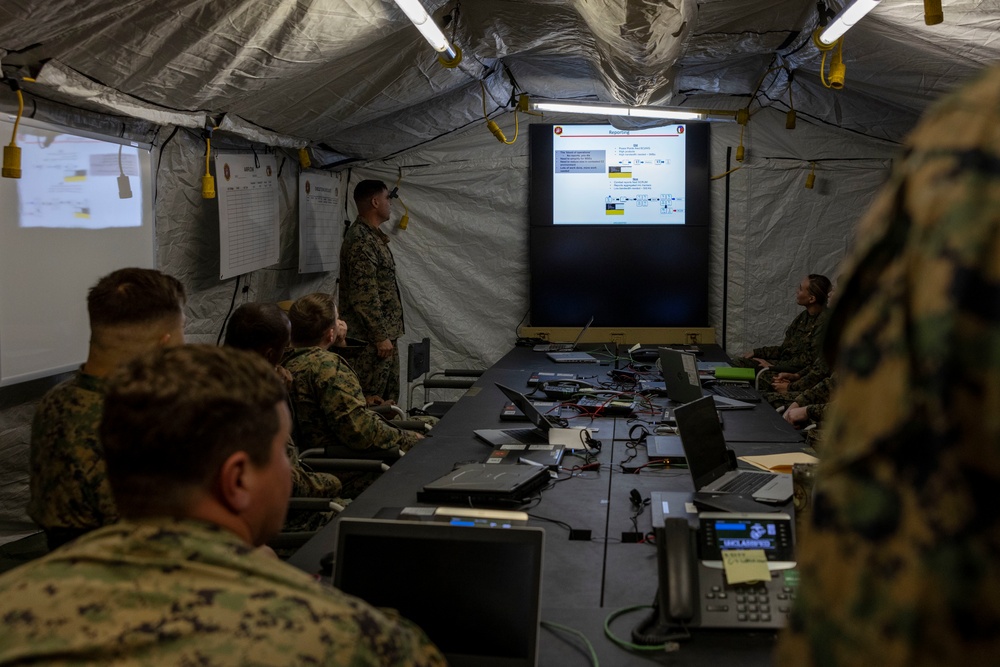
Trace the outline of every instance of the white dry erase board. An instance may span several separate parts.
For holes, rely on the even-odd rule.
[[[74,369],[87,358],[89,327],[85,302],[87,291],[100,277],[116,269],[130,266],[153,268],[155,253],[151,146],[21,118],[16,144],[21,148],[21,179],[0,178],[0,387]],[[14,116],[0,113],[0,144],[9,145],[14,123]],[[123,190],[131,190],[131,198],[122,198]],[[128,179],[128,189],[122,187],[124,174]]]

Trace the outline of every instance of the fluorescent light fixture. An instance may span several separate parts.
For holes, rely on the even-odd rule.
[[[558,101],[537,101],[531,100],[530,105],[531,110],[579,114],[679,120],[734,120],[735,112],[696,110],[660,107],[638,107],[590,102]]]
[[[830,24],[822,30],[818,38],[819,42],[826,46],[832,45],[850,28],[879,4],[880,0],[854,0],[838,13]]]
[[[395,0],[397,5],[420,32],[427,42],[437,51],[441,53],[449,60],[456,59],[457,52],[448,41],[437,25],[431,18],[418,0]]]

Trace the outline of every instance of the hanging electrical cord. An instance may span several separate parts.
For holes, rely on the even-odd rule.
[[[20,121],[23,114],[24,106],[23,94],[20,89],[19,83],[14,79],[7,79],[7,82],[16,95],[18,102],[18,110],[14,125],[10,144],[4,147],[3,154],[2,177],[6,178],[21,179],[21,149],[17,145],[16,140]]]
[[[241,275],[237,275],[236,281],[229,309],[225,316],[217,338],[216,346],[220,346],[228,321],[228,320],[234,309],[235,303],[239,290]]]
[[[124,172],[122,160],[122,153],[124,145],[120,143],[118,151],[118,163],[120,174],[117,180],[120,199],[127,199],[132,198],[133,194],[131,190],[130,183],[128,177]]]
[[[820,79],[823,86],[829,89],[839,90],[844,87],[846,68],[843,62],[842,53],[843,37],[838,38],[834,43],[827,45],[819,40],[819,36],[821,29],[817,29],[813,36],[814,43],[821,52]],[[827,56],[830,51],[834,52],[831,60],[829,77],[826,76],[826,62]]]
[[[735,155],[735,160],[738,162],[743,162],[745,157],[745,148],[743,142],[745,130],[749,120],[749,107],[737,111],[737,122],[740,126],[740,132],[739,143]]]
[[[401,230],[407,230],[409,219],[408,212],[408,208],[403,200],[398,194],[398,189],[402,179],[402,169],[401,165],[398,169],[399,173],[397,180],[390,194],[390,198],[394,197],[399,199],[400,203],[404,208],[404,214],[399,221],[398,228]]]
[[[786,115],[786,121],[785,125],[786,129],[791,130],[795,129],[796,125],[796,113],[794,107],[792,88],[793,76],[792,70],[788,70],[788,88],[789,110]]]
[[[718,180],[741,169],[742,165],[737,166],[731,169],[718,175],[710,177],[710,180]]]
[[[214,179],[211,175],[210,170],[211,142],[212,132],[217,128],[213,128],[204,130],[204,136],[206,141],[205,162],[205,172],[202,178],[202,197],[205,199],[214,199],[216,195]]]
[[[507,140],[503,132],[499,127],[496,122],[488,117],[486,102],[486,91],[484,82],[480,80],[482,93],[483,111],[484,118],[487,122],[487,127],[498,140],[505,144],[510,145],[516,142],[519,133],[518,120],[518,106],[514,107],[515,134],[512,140]]]

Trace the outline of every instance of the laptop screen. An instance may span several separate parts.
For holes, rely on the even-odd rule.
[[[496,383],[496,385],[507,398],[519,409],[523,412],[530,422],[538,428],[544,433],[551,429],[552,425],[545,416],[534,405],[526,396],[512,389]]]
[[[594,316],[591,316],[587,323],[584,326],[574,341],[570,349],[575,352],[577,346],[585,333],[591,325],[594,320]]]
[[[707,396],[695,401],[676,407],[674,413],[688,465],[696,491],[716,480],[731,469],[728,453],[717,411],[712,397]]]
[[[540,594],[544,532],[541,528],[516,527],[508,528],[459,527],[437,523],[346,518],[339,520],[333,585],[345,592],[363,599],[377,607],[390,607],[422,628],[454,667],[528,667],[536,664],[540,613]],[[405,553],[405,569],[399,565]]]
[[[661,370],[668,397],[673,401],[680,403],[686,403],[700,398],[703,394],[697,370],[696,356],[692,354],[661,347],[659,350]]]

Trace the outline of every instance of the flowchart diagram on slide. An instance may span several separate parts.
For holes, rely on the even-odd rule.
[[[553,144],[553,178],[554,224],[683,224],[685,220],[685,147],[683,126],[672,126],[640,131],[609,130],[595,126],[556,126]]]

